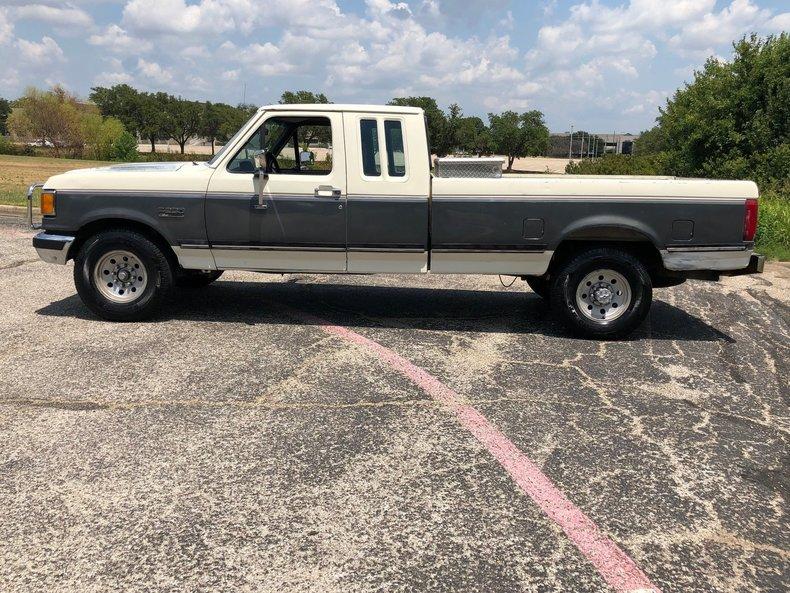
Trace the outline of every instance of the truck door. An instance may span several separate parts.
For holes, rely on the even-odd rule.
[[[416,114],[360,113],[346,112],[344,116],[346,156],[348,163],[348,272],[417,273],[428,271],[428,245],[430,168],[423,117]]]
[[[207,236],[218,269],[251,269],[267,271],[296,271],[341,272],[346,270],[346,168],[344,150],[342,114],[338,112],[272,111],[233,156],[216,170],[209,183],[206,201]],[[267,152],[271,161],[268,179],[256,176],[254,157],[261,149]],[[259,204],[259,184],[263,184],[263,203]]]

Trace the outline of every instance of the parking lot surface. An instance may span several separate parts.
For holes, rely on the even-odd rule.
[[[116,325],[94,318],[76,297],[71,268],[40,263],[22,226],[0,227],[0,591],[207,591],[315,592],[422,591],[600,591],[637,589],[640,581],[616,575],[623,563],[606,567],[610,542],[655,591],[786,591],[790,586],[788,407],[790,266],[770,263],[763,275],[659,289],[649,319],[629,341],[603,343],[570,337],[522,281],[504,289],[496,277],[319,276],[227,273],[211,287],[176,293],[157,321]],[[589,547],[580,539],[579,515],[599,531]],[[555,514],[549,507],[563,496],[568,505]]]

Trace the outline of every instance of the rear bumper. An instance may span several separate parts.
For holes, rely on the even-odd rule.
[[[670,248],[661,251],[664,267],[671,271],[739,271],[748,267],[753,253],[753,249],[735,248],[710,248],[703,247],[699,248],[677,249]]]
[[[33,245],[41,259],[46,262],[62,265],[66,263],[68,256],[69,249],[75,240],[74,236],[50,234],[46,232],[42,232],[33,237]]]
[[[728,276],[735,276],[762,273],[764,269],[765,259],[765,255],[753,254],[750,257],[749,263],[747,267],[742,269],[725,271],[721,272],[721,275]]]

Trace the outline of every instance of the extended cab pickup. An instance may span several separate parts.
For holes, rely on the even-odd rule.
[[[524,279],[576,331],[587,336],[614,337],[629,333],[647,316],[653,288],[678,284],[687,278],[718,279],[719,275],[762,272],[763,258],[752,253],[757,220],[757,188],[752,182],[644,177],[537,175],[505,175],[498,178],[445,177],[432,175],[423,111],[408,107],[349,105],[274,105],[261,108],[208,163],[142,163],[73,171],[51,177],[42,187],[42,229],[32,242],[43,260],[61,265],[74,258],[74,277],[79,296],[96,314],[111,320],[140,319],[151,315],[173,286],[206,286],[226,270],[333,273],[472,274],[512,275]]]

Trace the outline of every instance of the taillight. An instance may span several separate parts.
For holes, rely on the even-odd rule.
[[[758,199],[746,199],[743,232],[743,241],[753,241],[756,233],[758,221]]]

